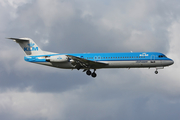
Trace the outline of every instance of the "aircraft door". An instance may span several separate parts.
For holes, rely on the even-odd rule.
[[[151,63],[155,63],[155,55],[151,55]]]

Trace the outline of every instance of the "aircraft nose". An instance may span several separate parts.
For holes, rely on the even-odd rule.
[[[162,65],[168,66],[174,64],[174,61],[171,59],[161,62],[164,64]]]
[[[171,59],[167,61],[167,64],[170,65],[174,64],[174,61]]]
[[[172,59],[170,62],[170,65],[174,64],[174,61]]]

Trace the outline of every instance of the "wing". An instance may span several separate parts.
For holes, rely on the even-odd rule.
[[[100,68],[104,66],[108,65],[108,63],[104,63],[95,61],[93,61],[85,59],[70,55],[65,55],[74,61],[71,63],[74,67],[75,65],[75,69],[76,67],[79,71],[80,68],[89,69],[91,68],[92,69]]]

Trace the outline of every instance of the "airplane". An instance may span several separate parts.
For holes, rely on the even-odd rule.
[[[67,69],[75,69],[79,70],[82,69],[88,76],[92,76],[94,78],[97,76],[96,71],[97,69],[112,68],[156,68],[155,73],[156,74],[158,74],[158,69],[162,69],[167,66],[174,64],[174,61],[163,54],[158,52],[132,52],[132,51],[128,53],[64,53],[62,54],[45,51],[41,50],[33,40],[29,38],[8,38],[18,43],[21,47],[25,53],[24,60],[28,62],[44,65],[58,68]],[[93,70],[93,72],[90,71]]]

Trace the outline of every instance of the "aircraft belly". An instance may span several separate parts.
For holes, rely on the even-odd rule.
[[[112,68],[110,67],[115,68],[122,68],[120,67],[124,68],[122,67],[128,67],[132,66],[135,62],[136,61],[109,61],[109,66],[107,67]]]
[[[140,60],[138,61],[104,61],[109,64],[108,65],[102,66],[94,66],[93,68],[99,69],[102,68],[133,68],[148,67],[157,67],[166,66],[162,64],[162,61],[156,61]],[[60,68],[67,69],[74,69],[75,67],[69,62],[35,62],[38,64],[46,65],[48,66]],[[86,68],[82,68],[80,69],[84,69]]]
[[[53,62],[55,63],[51,62],[33,62],[35,63],[43,65],[45,65],[53,67],[62,68],[66,69],[70,69],[74,68],[71,63],[67,62],[57,63],[59,62]]]
[[[142,67],[155,67],[162,66],[162,65],[161,61],[149,61],[145,60],[147,61],[108,61],[109,65],[108,64],[107,68],[132,68],[135,67],[133,68],[139,67],[137,68]]]

